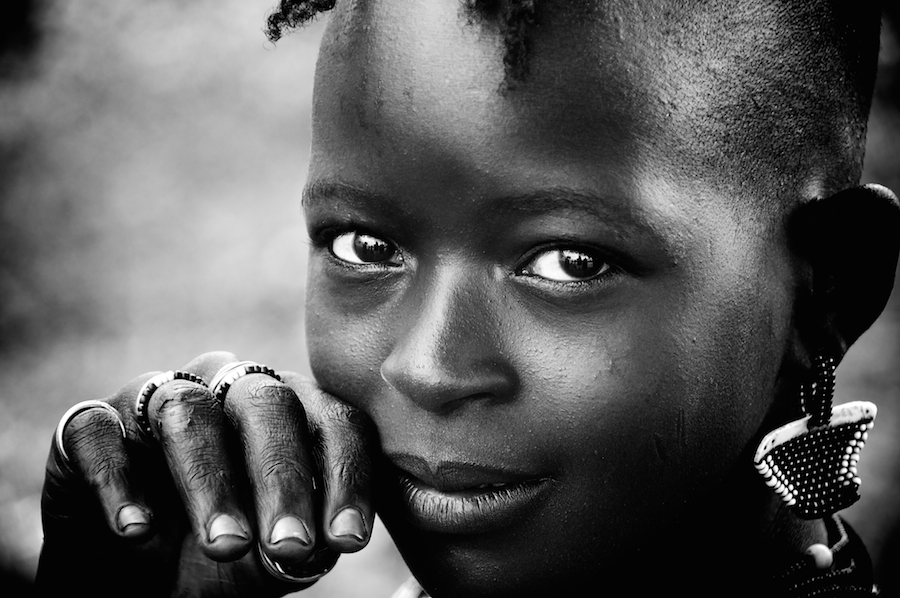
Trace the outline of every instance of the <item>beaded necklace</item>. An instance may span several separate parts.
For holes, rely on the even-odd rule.
[[[879,595],[878,587],[874,584],[870,561],[859,539],[855,537],[852,542],[847,528],[842,520],[836,514],[824,519],[831,538],[836,536],[837,540],[829,547],[822,544],[814,544],[809,547],[803,556],[773,579],[773,595],[794,598],[809,598],[871,596]]]

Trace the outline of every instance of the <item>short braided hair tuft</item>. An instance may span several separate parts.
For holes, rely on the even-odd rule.
[[[523,81],[528,73],[528,57],[530,53],[532,33],[537,23],[536,14],[538,0],[464,0],[465,8],[483,17],[489,17],[496,14],[499,18],[504,40],[505,50],[503,61],[507,86],[512,87],[517,82]],[[326,12],[334,8],[336,0],[280,0],[278,7],[267,17],[265,31],[267,38],[273,43],[282,38],[285,33],[301,27],[322,12]]]
[[[282,38],[286,31],[296,29],[301,27],[321,12],[325,12],[334,8],[335,0],[281,0],[278,7],[271,12],[266,20],[266,26],[264,30],[268,39],[273,43]]]

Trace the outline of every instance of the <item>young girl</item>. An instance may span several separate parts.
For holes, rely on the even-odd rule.
[[[846,350],[880,313],[890,293],[900,246],[898,200],[884,187],[858,187],[878,40],[878,8],[822,2],[580,2],[347,0],[335,2],[284,2],[269,21],[271,37],[333,7],[319,58],[314,95],[312,154],[303,204],[312,243],[306,314],[313,381],[224,353],[205,354],[175,371],[145,373],[102,402],[82,402],[63,416],[49,457],[43,504],[45,539],[37,580],[47,591],[81,587],[94,594],[201,595],[279,595],[303,589],[327,573],[339,554],[364,548],[377,510],[417,580],[403,595],[460,596],[532,596],[604,593],[723,595],[870,595],[876,588],[862,540],[835,514],[856,499],[856,464],[876,410],[867,402],[832,409],[831,376]]]

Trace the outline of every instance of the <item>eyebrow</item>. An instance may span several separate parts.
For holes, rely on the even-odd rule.
[[[601,195],[589,190],[580,190],[561,187],[551,187],[530,192],[496,197],[491,199],[489,211],[495,215],[519,213],[542,215],[560,211],[579,212],[592,216],[598,220],[624,228],[625,236],[640,235],[659,236],[657,229],[643,215],[643,211],[626,198],[613,195]],[[320,180],[307,185],[302,194],[301,204],[304,210],[314,208],[318,204],[338,200],[353,207],[362,208],[376,204],[392,213],[400,214],[406,211],[388,195],[333,180]]]
[[[314,207],[318,204],[337,199],[359,206],[374,203],[384,204],[391,202],[387,196],[369,191],[358,187],[339,182],[327,181],[316,181],[305,186],[302,193],[301,205],[304,210]]]
[[[552,187],[522,194],[499,197],[496,201],[497,209],[502,211],[540,214],[560,210],[578,211],[588,213],[602,220],[637,226],[646,226],[635,206],[625,198],[608,195],[601,195],[591,191],[579,190],[562,187]]]

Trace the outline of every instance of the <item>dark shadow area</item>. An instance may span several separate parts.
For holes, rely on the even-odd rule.
[[[879,104],[884,120],[893,123],[900,121],[900,62],[898,32],[900,28],[900,6],[895,3],[885,3],[884,16],[884,26],[886,35],[882,45],[883,55],[880,62],[874,100]],[[886,539],[877,554],[873,554],[877,579],[882,592],[882,598],[900,598],[900,524],[900,505],[890,513],[882,513],[884,528],[891,530],[886,535]],[[873,180],[883,181],[885,185],[893,189],[895,193],[900,192],[900,156],[895,145],[866,157],[871,159],[867,166]],[[898,309],[897,295],[900,290],[895,286],[893,299],[887,309]],[[893,429],[887,433],[896,433]]]
[[[882,594],[880,598],[900,598],[900,572],[898,572],[898,564],[900,564],[900,525],[896,525],[891,532],[886,543],[881,550],[876,568],[876,574]]]
[[[32,582],[21,573],[4,569],[0,577],[0,594],[5,598],[28,598],[36,595]]]
[[[40,0],[17,0],[0,4],[0,76],[4,79],[22,74],[20,69],[28,66],[27,58],[34,52],[40,42],[41,32],[39,24],[41,11],[45,8]]]

